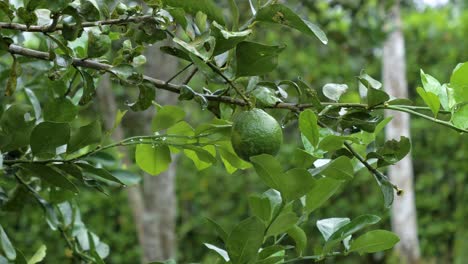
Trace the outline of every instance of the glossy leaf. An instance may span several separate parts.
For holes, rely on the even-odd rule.
[[[167,170],[171,162],[171,157],[169,149],[167,145],[162,145],[154,146],[147,144],[141,144],[136,146],[135,156],[136,162],[141,169],[146,172],[152,175],[157,175],[166,170]]]
[[[284,5],[280,4],[270,4],[258,10],[255,16],[256,21],[278,24],[296,29],[305,34],[309,36],[314,36],[318,38],[322,43],[327,44],[328,40],[325,34],[319,27],[312,23],[299,17],[296,13]]]
[[[457,65],[453,71],[453,72],[450,79],[450,86],[453,90],[453,94],[452,98],[456,104],[461,103],[468,102],[468,62],[464,62],[466,63],[461,63]]]
[[[16,251],[6,233],[1,225],[0,226],[0,245],[2,250],[6,257],[10,260],[14,260],[16,257],[17,256]]]
[[[332,248],[332,247],[345,239],[349,236],[366,227],[377,223],[380,221],[380,217],[373,215],[361,215],[350,222],[342,226],[338,229],[328,238],[326,243],[324,247],[324,252],[329,252]]]
[[[265,227],[261,220],[255,217],[251,217],[239,223],[232,231],[226,243],[228,253],[230,258],[233,263],[248,263],[254,259],[257,255],[258,251],[262,244]]]
[[[117,183],[121,185],[125,184],[117,177],[113,175],[106,170],[102,168],[97,168],[89,164],[85,163],[77,163],[76,165],[80,167],[82,171],[84,176],[90,177],[99,180],[104,180],[113,182]]]
[[[46,255],[46,251],[47,249],[45,245],[41,245],[37,251],[34,254],[28,261],[27,264],[34,264],[39,263],[44,260],[44,259]]]
[[[222,15],[222,11],[215,5],[214,1],[210,0],[162,0],[163,3],[169,6],[181,8],[187,12],[194,15],[198,12],[205,13],[210,19],[215,21],[221,24],[224,24],[224,19]]]
[[[64,175],[56,171],[50,167],[42,164],[32,163],[27,164],[22,164],[20,168],[26,169],[30,174],[39,178],[43,180],[49,184],[53,186],[58,187],[65,189],[74,193],[78,193],[79,192],[76,186]]]
[[[331,100],[335,101],[335,102],[339,101],[340,97],[348,90],[348,86],[345,84],[327,83],[329,84],[325,84],[322,89],[324,95]]]
[[[330,178],[321,178],[316,181],[314,187],[307,193],[306,197],[306,201],[304,210],[307,214],[312,212],[324,204],[338,189],[342,185],[342,181]]]
[[[453,113],[451,121],[456,127],[463,129],[468,129],[468,101],[467,104],[461,105],[457,107]]]
[[[229,261],[229,256],[227,252],[225,250],[211,244],[207,243],[203,243],[207,248],[215,252],[220,256],[227,262]]]
[[[334,233],[343,226],[351,222],[349,218],[329,218],[325,219],[317,220],[316,225],[325,240],[327,242],[332,235]]]
[[[269,46],[258,43],[245,41],[238,44],[236,51],[237,64],[236,73],[237,77],[246,76],[252,76],[263,75],[268,73],[272,71],[277,67],[278,61],[278,54],[285,48],[280,46]]]
[[[69,142],[70,138],[70,127],[68,123],[55,123],[46,121],[38,124],[39,125],[35,126],[31,133],[31,138],[30,140],[32,153],[36,156],[54,157],[61,152],[57,150],[58,148],[65,145]]]
[[[166,105],[168,106],[164,106],[158,110],[155,116],[152,121],[152,130],[154,131],[158,131],[169,128],[181,120],[185,117],[185,113],[183,109],[179,107],[171,105]]]
[[[317,168],[309,169],[309,171],[313,176],[320,175],[338,180],[347,180],[352,179],[354,175],[353,168],[351,161],[348,157],[344,156],[340,156],[326,164]]]
[[[397,235],[392,232],[385,230],[374,230],[366,233],[355,240],[351,242],[351,244],[349,252],[358,252],[359,254],[379,252],[392,248],[395,244],[399,242],[400,240]]]
[[[299,120],[299,128],[301,132],[309,141],[314,147],[316,147],[318,143],[319,139],[319,128],[317,122],[318,122],[317,117],[313,111],[309,109],[308,109],[300,113]]]
[[[227,51],[235,47],[239,43],[243,41],[252,34],[252,30],[248,29],[243,31],[237,32],[228,31],[222,26],[216,22],[213,22],[212,27],[211,25],[212,34],[216,39],[216,45],[214,50],[214,54],[217,55]]]

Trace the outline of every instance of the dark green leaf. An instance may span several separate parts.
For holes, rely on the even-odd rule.
[[[106,54],[110,48],[111,46],[111,41],[109,37],[109,36],[102,34],[96,34],[92,31],[88,31],[88,57],[91,58],[95,58],[100,57]]]
[[[168,6],[182,8],[185,12],[190,13],[194,15],[198,12],[202,12],[206,14],[210,19],[215,21],[221,24],[224,24],[224,19],[222,15],[223,13],[215,4],[212,0],[162,0],[163,3]]]
[[[171,162],[171,157],[169,149],[167,145],[162,145],[154,146],[146,144],[141,144],[136,146],[135,156],[136,162],[141,169],[148,173],[152,175],[157,175],[166,170],[169,166]]]
[[[400,141],[394,140],[396,139],[386,141],[385,144],[374,152],[372,152],[367,155],[367,159],[374,158],[378,158],[378,164],[377,162],[378,167],[382,167],[394,164],[404,158],[409,152],[411,148],[411,144],[408,138],[401,136]]]
[[[88,125],[80,127],[79,130],[72,134],[67,149],[67,153],[71,153],[76,151],[87,146],[94,144],[98,144],[101,142],[101,138],[102,134],[100,122],[96,120]]]
[[[111,174],[126,186],[132,186],[138,184],[141,180],[141,179],[140,175],[134,173],[128,170],[117,169],[119,170],[114,170],[110,171]]]
[[[36,13],[30,11],[23,7],[19,7],[17,11],[17,14],[20,19],[24,21],[24,23],[28,26],[32,25],[37,24],[38,17],[37,17]]]
[[[86,21],[96,21],[100,19],[100,13],[98,7],[90,1],[86,0],[80,0],[80,6],[79,4],[80,10],[80,14],[84,17]]]
[[[349,252],[357,252],[360,254],[368,253],[372,253],[386,250],[392,248],[395,244],[399,242],[400,240],[397,235],[389,231],[383,230],[374,230],[369,232],[368,232],[351,242],[351,246]]]
[[[280,187],[279,185],[279,190],[284,198],[284,199],[288,201],[292,201],[301,197],[308,193],[315,185],[316,180],[310,174],[306,169],[299,168],[295,168],[285,172],[284,176],[279,179]]]
[[[272,210],[269,198],[268,197],[264,195],[255,194],[250,196],[248,200],[250,209],[252,214],[253,215],[257,217],[266,223],[269,223],[270,220],[272,215]]]
[[[225,242],[227,242],[228,236],[227,232],[223,229],[224,228],[213,220],[209,218],[206,218],[208,222],[216,231],[219,237]]]
[[[145,80],[140,84],[138,86],[139,90],[139,94],[138,101],[129,105],[132,110],[135,111],[143,111],[149,108],[152,104],[152,102],[155,98],[156,94],[154,86],[150,82]]]
[[[224,27],[214,21],[211,27],[212,34],[216,39],[216,44],[215,49],[213,53],[216,55],[223,53],[237,46],[237,44],[245,40],[248,36],[252,34],[252,30],[248,29],[243,31],[237,32],[227,31]]]
[[[14,55],[13,57],[13,64],[12,64],[8,80],[7,81],[5,91],[5,96],[9,96],[13,95],[16,90],[17,86],[17,79],[19,74],[21,70],[20,64],[17,61],[16,57]]]
[[[232,231],[228,239],[226,244],[228,253],[232,262],[234,263],[243,264],[249,263],[251,261],[257,256],[259,248],[261,247],[263,240],[263,236],[265,229],[265,227],[261,220],[256,217],[250,217],[237,225]]]
[[[316,36],[322,43],[327,44],[328,40],[325,34],[319,27],[312,23],[299,17],[297,14],[287,7],[281,4],[270,4],[258,10],[255,16],[256,21],[278,24],[296,29],[305,34],[312,37]]]
[[[29,145],[30,139],[30,134],[34,126],[34,112],[31,106],[23,104],[13,104],[3,113],[2,118],[0,122],[5,138],[0,140],[1,144],[0,147],[3,152],[7,152],[13,150]]]
[[[89,164],[85,163],[76,163],[82,170],[84,175],[93,178],[100,180],[102,180],[102,179],[124,185],[124,183],[117,177],[116,177],[103,168],[97,168]]]
[[[246,76],[250,76],[263,75],[268,73],[272,71],[277,67],[278,60],[278,54],[285,48],[281,46],[269,46],[253,42],[249,42],[245,41],[239,43],[236,50],[237,66],[236,75],[237,77]]]
[[[88,72],[84,71],[79,71],[83,81],[83,94],[81,98],[79,103],[80,105],[84,105],[91,101],[94,97],[96,88],[95,89],[94,80],[93,78]]]
[[[30,174],[39,178],[43,180],[49,184],[53,186],[62,188],[70,191],[74,193],[78,193],[79,192],[76,186],[64,175],[56,171],[50,167],[45,165],[34,163],[27,164],[22,164],[20,168],[26,169]]]
[[[66,151],[64,147],[61,152],[58,148],[65,145],[69,142],[70,138],[70,127],[68,123],[57,123],[49,122],[45,121],[35,126],[31,133],[30,143],[32,152],[34,156],[53,157]]]

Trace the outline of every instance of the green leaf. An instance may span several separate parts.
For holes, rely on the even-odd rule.
[[[32,1],[28,1],[27,8],[28,10],[33,11],[33,10],[41,8],[48,9],[53,13],[57,13],[66,8],[68,4],[72,2],[72,0],[56,0],[52,2],[51,2],[47,0],[30,0]]]
[[[31,12],[25,8],[23,7],[21,7],[17,9],[17,14],[20,19],[23,20],[26,25],[29,26],[37,23],[38,18],[35,12]]]
[[[77,194],[79,192],[76,186],[64,175],[56,171],[50,167],[42,164],[32,163],[22,164],[20,167],[28,171],[32,175],[37,177],[43,180],[52,186],[59,187]]]
[[[21,71],[21,67],[17,60],[15,56],[11,56],[13,57],[13,64],[12,64],[8,80],[7,81],[5,91],[5,96],[9,96],[13,95],[16,90],[17,86],[17,82],[18,76]]]
[[[265,154],[255,156],[250,159],[259,177],[264,181],[266,185],[274,189],[279,190],[281,182],[280,180],[283,176],[283,172],[282,174],[283,169],[280,164],[273,156]]]
[[[205,34],[199,36],[194,40],[192,42],[188,43],[176,37],[172,40],[178,44],[186,51],[191,55],[195,55],[196,57],[200,58],[205,62],[209,60],[212,57],[215,46],[215,38],[209,34],[205,33]]]
[[[361,215],[350,222],[342,226],[333,233],[327,240],[327,242],[324,247],[325,249],[330,249],[339,242],[344,240],[349,236],[366,227],[377,223],[381,220],[380,217],[373,215]],[[328,250],[323,251],[328,252]]]
[[[132,186],[138,184],[141,180],[141,176],[128,170],[118,169],[119,170],[114,170],[110,171],[111,174],[126,186]]]
[[[295,225],[287,231],[287,234],[294,240],[296,244],[295,248],[298,255],[301,256],[302,256],[302,251],[303,253],[306,248],[307,242],[307,236],[303,229],[296,225]]]
[[[171,162],[171,157],[169,149],[167,145],[154,146],[146,144],[141,144],[136,146],[135,156],[136,162],[141,169],[148,173],[152,175],[157,175],[166,170],[167,170]]]
[[[222,15],[223,13],[215,4],[212,0],[162,0],[163,3],[168,6],[182,8],[186,12],[194,15],[198,12],[205,13],[210,19],[215,21],[221,24],[224,24],[224,19]]]
[[[206,146],[202,148],[200,147],[188,145],[184,147],[184,154],[193,161],[198,170],[202,170],[207,168],[211,166],[217,161],[215,157],[216,155],[216,150],[214,146]]]
[[[391,232],[386,230],[374,230],[368,232],[363,235],[352,241],[349,252],[357,252],[360,254],[368,253],[372,253],[386,250],[392,248],[395,244],[399,242],[398,236]]]
[[[287,231],[292,228],[296,224],[299,219],[294,212],[287,212],[281,214],[272,222],[267,231],[266,236],[275,236],[283,233]]]
[[[102,179],[113,182],[123,185],[125,185],[119,178],[113,175],[106,170],[102,168],[97,168],[89,164],[85,163],[76,163],[76,165],[77,165],[81,168],[84,175],[95,179],[102,180]]]
[[[248,202],[252,215],[256,216],[257,217],[266,223],[270,221],[272,213],[270,202],[270,200],[264,195],[255,194],[250,196],[249,197]]]
[[[263,260],[268,259],[273,256],[279,255],[283,255],[284,257],[284,253],[285,247],[281,245],[273,245],[261,249],[261,250],[259,253],[257,263],[256,261],[255,264],[259,264],[259,262],[258,260]],[[272,263],[276,263],[278,262],[274,262]]]
[[[426,92],[434,94],[438,96],[438,102],[440,99],[440,103],[444,109],[449,110],[450,108],[448,104],[448,95],[447,91],[446,86],[442,86],[439,81],[430,75],[425,73],[421,68],[420,75],[421,73],[421,79],[424,89]],[[426,101],[425,99],[424,101],[429,105]]]
[[[421,87],[417,87],[417,92],[421,97],[424,101],[429,107],[435,116],[437,116],[438,113],[440,108],[439,96],[431,92],[426,91],[422,88]]]
[[[220,143],[216,146],[218,151],[221,156],[222,161],[227,170],[230,174],[234,173],[238,169],[246,169],[251,167],[251,164],[241,159],[235,154],[230,141],[226,141],[228,142]]]
[[[382,167],[395,164],[402,159],[410,152],[411,146],[410,140],[406,137],[402,136],[398,142],[396,139],[386,141],[385,144],[374,152],[370,152],[367,156],[367,159],[376,158],[378,159],[377,167]]]
[[[280,187],[279,185],[279,190],[284,198],[284,199],[288,201],[292,201],[297,199],[305,195],[314,187],[316,180],[310,174],[306,169],[299,168],[295,168],[286,172],[284,176],[279,179]]]
[[[218,223],[211,219],[207,217],[206,219],[211,226],[215,229],[218,235],[223,241],[224,242],[226,242],[228,238],[228,234],[227,233]]]
[[[207,243],[203,243],[207,248],[215,252],[220,256],[227,262],[229,261],[229,256],[227,252],[225,250],[211,244]]]
[[[314,147],[316,147],[318,143],[319,139],[319,128],[317,122],[317,117],[313,111],[309,109],[308,109],[300,113],[299,120],[299,128],[301,132],[309,141]]]
[[[119,65],[112,67],[109,71],[121,80],[126,81],[132,76],[134,72],[134,68],[131,65],[127,64],[119,64]]]
[[[342,185],[342,181],[337,180],[330,178],[321,178],[317,180],[313,188],[307,193],[306,198],[306,204],[304,209],[307,214],[312,212],[324,204],[338,189]]]
[[[151,106],[154,99],[155,99],[156,93],[153,84],[146,80],[145,80],[140,84],[138,85],[139,91],[139,96],[137,102],[130,104],[129,103],[130,108],[134,111],[143,111],[147,109]]]
[[[309,36],[316,37],[324,44],[327,44],[328,40],[325,34],[319,27],[312,23],[299,17],[296,13],[287,7],[281,4],[271,4],[263,7],[258,10],[255,16],[255,20],[260,22],[273,23],[278,24],[296,29],[305,34]]]
[[[23,104],[13,104],[4,112],[1,119],[0,124],[4,133],[5,137],[0,139],[1,144],[0,147],[3,152],[7,152],[13,150],[29,145],[31,132],[34,127],[34,112],[31,106]]]
[[[31,137],[30,139],[31,145],[31,149],[34,156],[53,157],[66,150],[61,151],[56,148],[66,145],[70,139],[70,127],[68,123],[55,123],[46,121],[36,125],[31,133]]]
[[[106,54],[110,48],[111,44],[111,40],[110,40],[109,36],[102,34],[96,34],[92,31],[88,31],[88,47],[87,49],[89,58],[95,58],[100,57]]]
[[[39,120],[42,114],[42,111],[39,100],[36,95],[32,90],[28,88],[24,88],[24,91],[28,99],[34,110],[36,120]]]
[[[453,90],[453,94],[452,96],[455,103],[456,104],[467,102],[468,102],[468,62],[464,62],[466,63],[461,63],[457,65],[453,71],[453,72],[450,79],[450,86]]]
[[[47,249],[45,245],[41,245],[37,251],[34,254],[28,261],[27,264],[35,264],[40,262],[43,261],[46,255],[46,249]]]
[[[96,21],[100,19],[100,14],[98,6],[95,5],[92,1],[84,0],[80,0],[80,5],[79,5],[81,17],[82,15],[86,21]]]
[[[317,168],[309,169],[310,174],[314,176],[321,175],[339,180],[347,180],[352,179],[354,175],[353,168],[351,161],[348,157],[344,156],[340,156],[326,164]]]
[[[261,246],[263,241],[263,236],[265,229],[265,227],[261,220],[256,217],[251,217],[246,219],[237,225],[232,231],[226,243],[228,253],[230,258],[233,263],[244,264],[248,263],[256,257]]]
[[[91,101],[94,97],[96,88],[95,89],[94,80],[93,78],[88,72],[80,70],[79,71],[83,81],[83,93],[81,98],[79,102],[80,105],[85,105]]]
[[[237,46],[237,44],[243,41],[252,34],[252,30],[248,29],[243,31],[237,32],[229,31],[225,30],[223,26],[214,21],[211,26],[212,35],[216,38],[216,45],[213,54],[216,55],[223,53]]]
[[[328,98],[336,102],[338,102],[341,96],[348,90],[348,86],[345,84],[327,83],[329,84],[325,84],[322,89],[323,94]]]
[[[457,106],[457,107],[454,112],[453,112],[451,121],[454,125],[455,126],[462,129],[468,129],[468,104],[464,104],[464,105]]]
[[[152,121],[152,130],[154,131],[158,131],[169,128],[175,124],[180,121],[185,117],[185,113],[183,109],[177,106],[169,105],[165,106],[164,106],[158,110],[155,116]]]
[[[252,76],[263,75],[268,73],[272,71],[277,67],[278,61],[278,54],[285,48],[281,46],[269,46],[253,42],[244,41],[239,43],[236,50],[237,67],[236,74],[237,77],[248,76]]]
[[[0,245],[2,250],[5,255],[9,260],[13,260],[15,259],[17,255],[15,249],[12,244],[4,230],[2,226],[0,224]]]
[[[282,100],[276,96],[275,92],[268,88],[264,86],[258,86],[252,91],[252,95],[255,97],[256,101],[256,106],[262,108],[276,105],[277,103],[282,102]]]
[[[77,131],[73,133],[68,144],[67,153],[72,153],[80,149],[93,144],[99,144],[101,141],[102,133],[101,126],[100,122],[96,120],[88,125],[80,127]]]
[[[349,218],[329,218],[325,219],[317,220],[316,225],[325,240],[327,242],[332,235],[334,233],[343,226],[351,222]]]

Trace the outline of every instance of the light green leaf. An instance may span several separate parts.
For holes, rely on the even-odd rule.
[[[256,217],[251,217],[246,219],[237,225],[232,231],[226,243],[228,253],[230,258],[233,263],[248,263],[254,259],[255,259],[262,244],[265,227],[261,220]]]
[[[432,75],[426,74],[421,68],[421,80],[425,91],[428,92],[432,93],[438,96],[440,103],[444,109],[449,110],[450,108],[448,102],[448,95],[447,91],[446,86],[442,86],[438,80],[431,76]],[[425,99],[426,104],[428,104]]]
[[[313,111],[309,109],[308,109],[300,113],[299,120],[299,127],[301,132],[309,141],[314,147],[316,147],[318,143],[319,139],[319,128],[317,122],[317,117]]]
[[[462,129],[468,129],[468,103],[466,104],[457,106],[457,107],[453,113],[451,121],[454,125],[455,126]]]
[[[360,254],[368,253],[372,253],[386,250],[392,248],[395,244],[399,242],[398,236],[391,232],[386,230],[375,230],[368,232],[351,242],[351,244],[349,252],[357,252]]]
[[[40,262],[43,261],[46,255],[46,249],[47,249],[45,245],[41,245],[37,251],[34,254],[28,261],[27,264],[35,264]]]
[[[270,4],[258,10],[255,16],[256,21],[278,24],[296,29],[305,34],[312,37],[316,36],[323,44],[327,44],[328,40],[325,34],[319,27],[312,23],[299,17],[296,13],[284,5],[280,4]]]
[[[274,70],[277,66],[279,53],[285,48],[281,46],[269,46],[253,42],[244,41],[239,43],[236,50],[237,66],[236,75],[237,77],[246,76],[252,76],[263,75],[268,73]]]
[[[256,106],[261,108],[264,107],[273,106],[280,102],[282,102],[282,100],[276,96],[275,92],[268,88],[264,86],[258,86],[252,91],[252,95],[255,97],[256,101]]]
[[[165,106],[164,106],[158,110],[155,116],[152,121],[152,130],[154,131],[158,131],[169,128],[175,124],[180,121],[185,117],[185,113],[183,109],[177,106],[169,105]]]
[[[171,161],[171,157],[169,149],[167,145],[154,146],[146,144],[137,145],[135,153],[136,162],[141,169],[148,173],[152,175],[157,175],[166,170],[169,166]]]
[[[312,212],[324,204],[338,189],[342,185],[342,181],[337,180],[330,178],[321,178],[317,180],[313,188],[307,193],[306,198],[306,204],[304,209],[307,214]]]
[[[468,102],[468,62],[464,62],[466,63],[461,63],[457,65],[453,71],[453,72],[450,79],[450,86],[453,90],[452,98],[456,104],[467,102]]]
[[[437,116],[438,113],[440,108],[439,96],[431,92],[426,91],[422,88],[421,87],[417,87],[417,92],[421,97],[424,101],[429,107],[435,116]]]
[[[102,131],[100,122],[96,120],[88,125],[80,127],[76,132],[72,133],[67,149],[67,153],[72,153],[80,149],[93,144],[97,144],[101,142]]]

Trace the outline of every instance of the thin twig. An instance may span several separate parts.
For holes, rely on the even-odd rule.
[[[195,68],[187,77],[183,82],[184,85],[187,85],[195,75],[198,71],[198,68]]]
[[[24,24],[16,23],[12,23],[0,22],[0,29],[8,29],[21,31],[26,32],[52,32],[64,29],[63,28],[63,24],[57,24],[58,20],[54,26],[54,18],[51,25],[45,25],[41,26],[37,25],[32,25],[28,26]],[[150,15],[145,15],[147,16],[131,17],[125,18],[104,20],[91,22],[83,22],[81,25],[82,28],[91,27],[95,27],[103,25],[116,25],[132,23],[136,23],[148,20],[154,20],[154,17]],[[77,26],[76,24],[72,24],[69,26]]]
[[[166,84],[171,82],[172,81],[185,71],[193,65],[193,62],[189,64],[179,71],[166,81]]]

